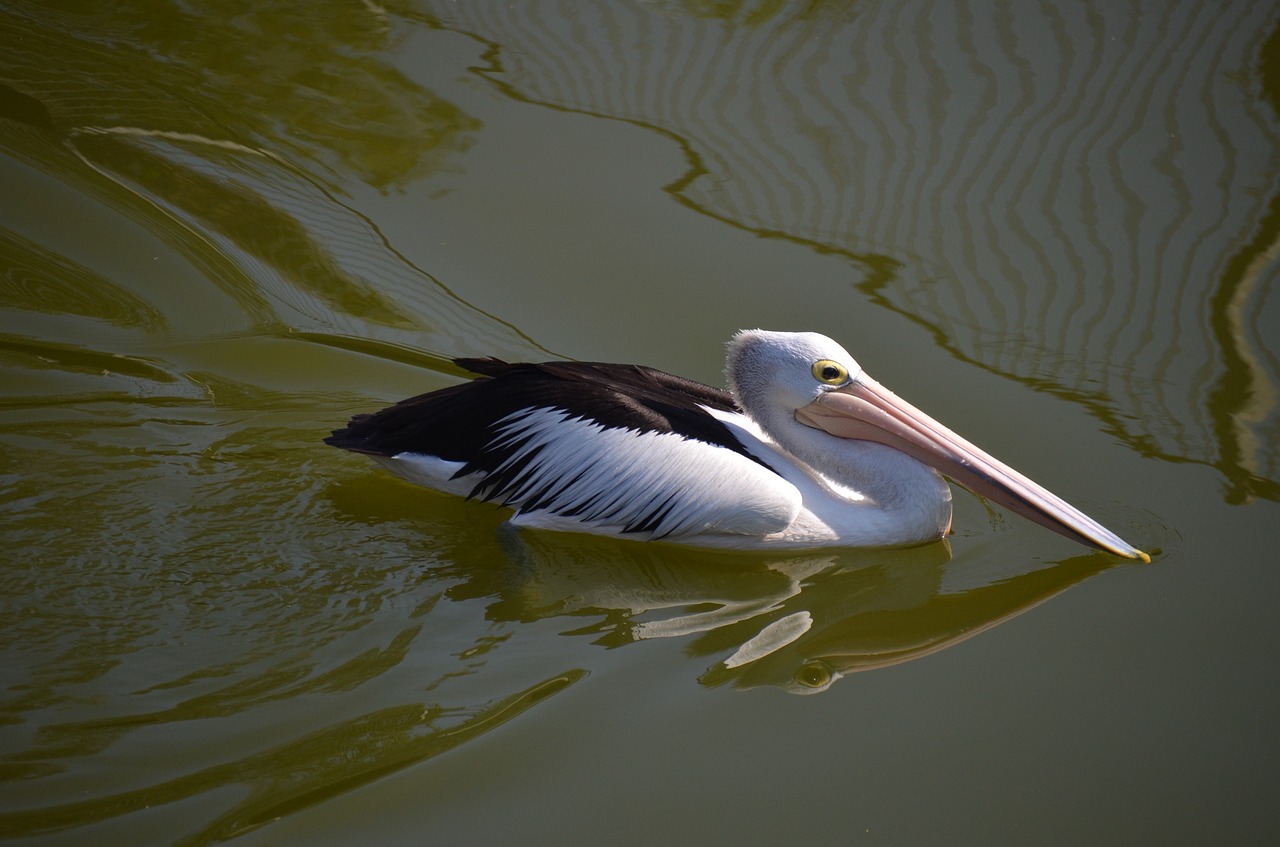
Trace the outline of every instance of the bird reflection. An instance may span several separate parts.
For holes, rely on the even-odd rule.
[[[503,541],[520,577],[506,585],[489,616],[528,621],[558,617],[583,618],[586,622],[569,634],[597,636],[597,643],[613,646],[655,638],[690,637],[693,655],[723,655],[699,679],[705,685],[772,686],[800,695],[822,692],[848,673],[877,669],[923,657],[963,641],[1024,612],[1116,563],[1111,556],[1089,554],[1018,572],[958,586],[948,542],[895,550],[849,550],[785,556],[697,553],[672,547],[620,543],[611,539],[577,538],[570,545],[561,537],[512,530]],[[983,571],[981,563],[968,559],[964,572]]]

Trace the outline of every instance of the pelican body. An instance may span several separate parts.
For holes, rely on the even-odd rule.
[[[500,504],[515,510],[510,522],[520,526],[729,548],[901,546],[944,538],[951,524],[951,491],[944,476],[993,502],[1072,539],[1124,557],[1149,561],[1149,557],[1068,503],[965,440],[872,380],[839,344],[820,334],[743,330],[727,344],[728,392],[644,366],[578,362],[508,363],[492,358],[454,360],[478,379],[411,398],[374,413],[357,415],[325,440],[330,445],[368,455],[405,479],[443,492]]]

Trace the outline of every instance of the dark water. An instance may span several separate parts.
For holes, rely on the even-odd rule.
[[[1274,837],[1276,663],[1280,476],[1280,7],[1258,3],[953,8],[948,4],[209,4],[0,4],[0,537],[5,575],[0,620],[0,838],[29,844],[674,843],[1261,843]],[[958,490],[955,535],[926,548],[767,557],[509,531],[496,510],[419,491],[319,442],[349,415],[458,379],[452,355],[639,361],[719,384],[724,339],[746,326],[820,330],[842,341],[878,379],[1149,550],[1153,565],[1129,565],[995,512]]]

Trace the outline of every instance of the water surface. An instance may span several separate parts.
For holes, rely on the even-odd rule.
[[[113,5],[0,3],[0,512],[5,574],[0,621],[0,837],[28,844],[672,843],[1193,843],[1273,839],[1278,572],[1273,563],[1280,494],[1280,270],[1280,7],[1259,3],[954,8],[949,4],[482,3]],[[319,442],[351,414],[459,380],[453,355],[639,361],[719,385],[724,339],[746,326],[822,331],[842,341],[873,376],[1157,555],[1140,566],[1082,548],[958,492],[955,531],[948,541],[908,550],[746,556],[509,530],[500,511],[418,490]]]

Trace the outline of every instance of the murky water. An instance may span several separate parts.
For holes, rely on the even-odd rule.
[[[1280,6],[1258,3],[952,8],[951,4],[201,4],[6,4],[0,14],[0,542],[5,550],[0,629],[0,837],[34,844],[669,843],[1258,843],[1273,837],[1278,570],[1273,562],[1280,495]],[[1154,564],[1128,565],[986,508],[961,490],[952,538],[920,549],[761,556],[510,531],[498,510],[417,490],[319,441],[352,413],[457,381],[456,355],[637,361],[719,384],[724,339],[745,326],[820,330],[842,341],[876,378],[1150,550]]]

